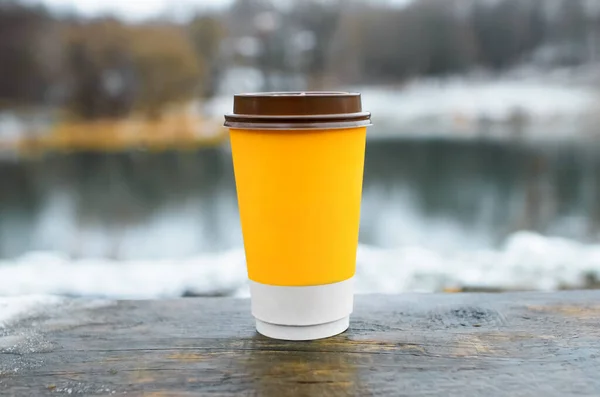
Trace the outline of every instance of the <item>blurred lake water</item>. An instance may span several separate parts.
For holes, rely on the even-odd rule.
[[[117,260],[183,258],[203,253],[219,252],[242,247],[242,240],[238,217],[231,155],[226,145],[190,151],[48,154],[35,158],[0,161],[0,258],[13,258],[32,251],[57,251],[74,258],[103,257]],[[385,248],[417,246],[438,251],[494,248],[515,231],[530,230],[546,235],[566,237],[585,243],[597,240],[600,223],[600,147],[574,144],[519,144],[475,140],[399,139],[369,141],[367,146],[360,240],[362,244]]]

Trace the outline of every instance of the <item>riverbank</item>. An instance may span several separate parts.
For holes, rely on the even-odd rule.
[[[226,130],[215,120],[210,120],[199,114],[169,113],[157,119],[134,116],[129,118],[114,120],[72,121],[53,121],[48,119],[41,123],[34,123],[34,116],[20,115],[13,115],[9,123],[9,116],[0,117],[0,154],[27,156],[48,152],[110,152],[142,149],[154,151],[185,150],[220,144],[227,138]]]
[[[483,72],[440,78],[419,78],[407,81],[401,84],[340,87],[337,89],[361,92],[364,109],[372,112],[373,125],[369,130],[369,139],[422,138],[441,138],[467,140],[479,139],[512,142],[529,141],[538,142],[559,141],[596,141],[600,136],[597,126],[600,122],[600,65],[590,64],[576,67],[544,70],[527,67],[516,68],[500,75]],[[206,102],[203,110],[208,118],[217,120],[232,109],[232,92],[227,92]]]
[[[598,65],[585,65],[575,68],[556,69],[548,71],[518,69],[502,75],[476,74],[443,78],[416,79],[400,85],[341,87],[341,90],[360,91],[363,97],[363,107],[373,113],[373,125],[369,130],[369,139],[440,139],[501,141],[511,143],[597,142],[600,135],[600,74]],[[233,104],[233,91],[203,102],[197,101],[165,111],[160,118],[152,120],[136,115],[126,119],[79,122],[62,120],[48,111],[24,113],[19,116],[15,113],[0,112],[0,153],[28,155],[50,151],[65,152],[91,151],[104,152],[144,149],[158,151],[191,149],[227,142],[227,130],[222,127],[223,115],[231,111]]]

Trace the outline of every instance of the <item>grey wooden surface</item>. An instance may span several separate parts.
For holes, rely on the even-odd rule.
[[[271,340],[256,334],[249,310],[249,301],[224,298],[201,298],[164,301],[124,301],[84,310],[75,302],[69,307],[22,322],[0,333],[0,396],[88,395],[169,396],[215,395],[282,396],[527,396],[600,396],[600,290],[557,293],[399,295],[395,296],[358,296],[349,331],[331,339],[309,342],[286,342]]]

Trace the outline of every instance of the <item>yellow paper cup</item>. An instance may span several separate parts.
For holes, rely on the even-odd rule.
[[[356,264],[366,133],[366,126],[370,124],[370,113],[362,112],[360,94],[348,93],[314,92],[310,93],[268,93],[235,95],[233,114],[227,115],[225,125],[229,126],[237,191],[250,285],[252,308],[258,332],[269,337],[290,340],[311,340],[335,335],[347,330],[353,305],[353,279]]]

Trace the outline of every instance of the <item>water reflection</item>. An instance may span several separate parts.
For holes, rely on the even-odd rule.
[[[247,353],[240,362],[242,374],[251,381],[253,390],[260,396],[271,397],[277,397],[286,395],[303,396],[366,396],[370,395],[361,382],[359,367],[368,367],[370,363],[370,358],[368,354],[351,354],[340,351],[329,351],[328,346],[332,345],[335,350],[340,343],[341,336],[317,341],[288,343],[268,340],[269,348],[265,349],[265,338],[257,335],[252,342]]]
[[[163,153],[139,152],[103,154],[84,153],[64,155],[54,154],[35,159],[0,162],[0,257],[14,257],[33,250],[56,250],[74,257],[101,256],[119,259],[184,257],[201,252],[219,251],[242,246],[230,154],[223,147],[196,151]],[[367,150],[360,242],[380,246],[419,245],[435,248],[477,248],[497,245],[507,235],[517,230],[526,229],[588,241],[597,239],[600,222],[600,159],[597,147],[512,145],[474,141],[411,140],[387,142],[370,141]]]

